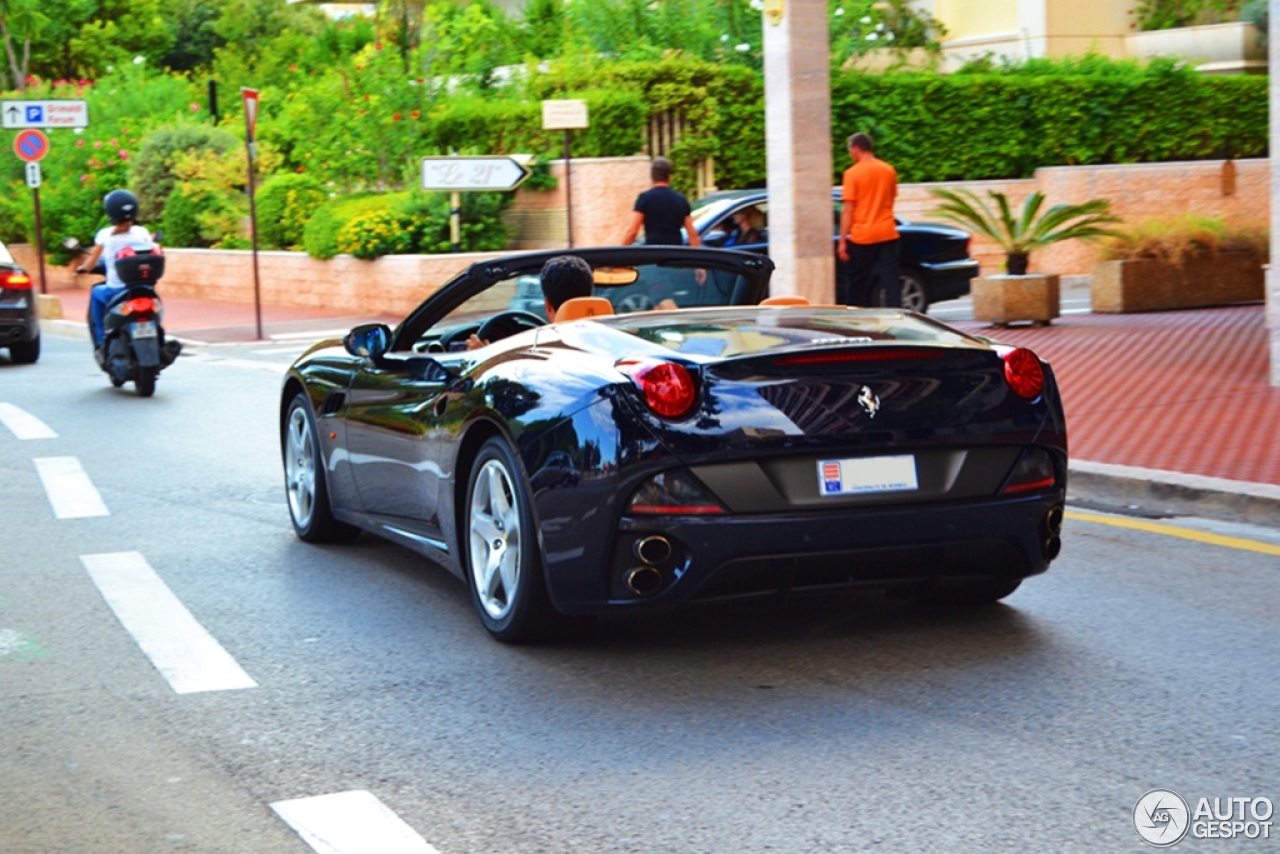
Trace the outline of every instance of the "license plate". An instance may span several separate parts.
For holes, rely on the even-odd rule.
[[[133,325],[133,338],[154,338],[158,335],[155,321],[140,320],[142,321],[135,321]]]
[[[820,460],[817,465],[819,495],[830,496],[918,490],[916,463],[913,455],[895,455],[890,456]]]

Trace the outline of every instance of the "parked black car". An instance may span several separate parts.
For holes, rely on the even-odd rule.
[[[40,353],[40,330],[37,306],[30,275],[14,260],[4,243],[0,242],[0,347],[8,347],[11,360],[19,364],[29,364],[37,361]]]
[[[963,230],[947,225],[913,222],[898,218],[903,306],[922,313],[933,303],[965,296],[969,293],[971,279],[978,275],[980,264],[969,255],[971,236]],[[732,248],[768,254],[768,199],[766,189],[719,191],[698,200],[693,206],[694,225],[705,245],[722,247],[733,229],[733,217],[741,211],[752,208],[758,211],[757,223],[761,238],[761,242],[737,244]],[[837,189],[833,194],[833,251],[837,240],[842,206]],[[859,305],[872,305],[871,295],[851,294],[849,303]],[[848,266],[837,257],[837,282],[845,280]]]

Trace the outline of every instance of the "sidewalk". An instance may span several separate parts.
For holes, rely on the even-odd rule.
[[[1280,519],[1280,388],[1271,388],[1263,304],[1208,309],[1136,314],[1067,313],[1048,326],[998,328],[974,321],[948,321],[965,331],[1032,349],[1052,364],[1061,386],[1067,417],[1071,459],[1070,484],[1072,501],[1154,515],[1215,514],[1236,520],[1275,525]],[[257,325],[253,305],[165,297],[167,332],[186,341],[208,343],[257,341]],[[334,311],[262,308],[263,336],[338,335],[361,322],[397,322],[399,317],[378,316],[356,317]],[[51,291],[61,300],[64,321],[60,327],[82,335],[88,290]]]

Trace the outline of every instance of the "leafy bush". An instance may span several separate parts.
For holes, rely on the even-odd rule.
[[[1177,216],[1150,218],[1136,223],[1117,234],[1102,245],[1102,256],[1111,260],[1153,259],[1178,264],[1192,257],[1212,257],[1220,252],[1237,251],[1250,251],[1265,259],[1269,257],[1270,239],[1266,229],[1233,226],[1218,218],[1192,213]]]
[[[171,197],[178,179],[174,169],[179,160],[193,155],[219,157],[239,150],[241,144],[229,131],[204,125],[187,123],[158,129],[148,134],[143,140],[135,159],[132,173],[141,211],[148,220],[158,221],[164,218],[166,204]]]
[[[320,206],[307,224],[304,234],[304,245],[309,255],[321,259],[344,253],[367,259],[395,253],[446,253],[452,251],[448,194],[414,191],[338,199]],[[497,251],[506,245],[506,230],[500,214],[510,203],[513,196],[507,193],[462,193],[460,237],[463,251]]]
[[[302,244],[305,226],[316,209],[329,198],[319,181],[310,175],[284,173],[268,178],[256,192],[255,202],[259,242],[262,247],[272,249],[292,249]]]

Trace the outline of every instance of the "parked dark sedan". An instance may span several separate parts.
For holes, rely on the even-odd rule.
[[[4,244],[0,241],[0,347],[7,347],[12,361],[23,365],[37,362],[40,354],[40,331],[38,310],[31,277],[14,259]]]
[[[509,306],[529,300],[528,284],[554,252],[528,253],[475,264],[437,290],[395,328],[370,323],[309,350],[286,373],[278,412],[287,500],[296,534],[308,542],[343,541],[365,530],[412,548],[464,579],[484,627],[502,641],[529,641],[568,615],[645,614],[695,603],[764,599],[854,587],[891,588],[902,595],[972,603],[1004,598],[1028,576],[1044,571],[1059,551],[1067,473],[1066,426],[1052,369],[1030,351],[971,336],[917,313],[896,309],[764,304],[773,263],[763,255],[718,249],[633,245],[575,250],[595,270],[595,296],[566,301],[552,320]],[[699,308],[627,312],[638,282],[659,283],[668,297]],[[489,344],[468,350],[472,333]]]
[[[932,303],[966,296],[969,292],[971,279],[978,275],[979,263],[969,255],[971,236],[963,230],[948,225],[913,222],[898,218],[902,294],[904,307],[924,313]],[[758,242],[739,244],[733,248],[768,253],[768,200],[766,189],[716,192],[695,202],[693,213],[694,226],[707,246],[722,246],[733,229],[733,219],[739,212],[754,209],[760,238]],[[833,245],[837,241],[842,205],[838,190],[833,193]],[[848,303],[858,305],[873,305],[871,294],[848,294]],[[837,282],[848,280],[847,264],[836,257]],[[837,286],[837,296],[843,291]]]

